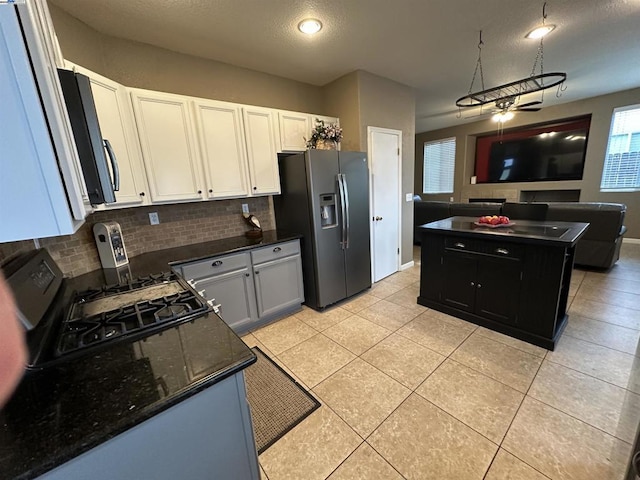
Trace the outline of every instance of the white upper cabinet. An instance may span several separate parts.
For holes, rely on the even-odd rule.
[[[275,129],[276,125],[274,118],[276,111],[271,109],[248,106],[244,106],[243,113],[250,175],[251,195],[259,195],[280,194],[280,188]]]
[[[167,202],[197,200],[202,199],[204,184],[200,170],[200,160],[189,108],[189,97],[136,89],[130,89],[137,129],[149,186],[152,202]]]
[[[194,113],[201,156],[206,182],[207,198],[224,198],[245,197],[249,195],[246,148],[241,107],[235,104],[199,99],[194,99],[192,103]]]
[[[278,111],[280,146],[279,151],[284,152],[300,152],[307,150],[306,143],[310,137],[311,131],[311,116],[308,114],[294,112]]]
[[[142,205],[149,203],[148,189],[140,151],[137,133],[135,127],[131,105],[125,87],[116,82],[76,65],[71,64],[67,66],[89,77],[101,131],[103,138],[108,141],[117,160],[120,181],[119,190],[115,192],[116,202],[112,204],[107,204],[97,208],[104,209]]]
[[[33,1],[16,7],[10,5],[0,6],[0,101],[4,128],[0,129],[0,214],[0,242],[72,234],[84,223],[84,218],[91,210],[86,193],[64,100],[57,75],[55,55],[51,49],[55,38],[46,38],[50,34],[43,28],[48,17],[45,2]]]

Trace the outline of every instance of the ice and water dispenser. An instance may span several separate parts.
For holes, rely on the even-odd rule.
[[[336,201],[336,196],[335,192],[330,194],[320,194],[320,206],[321,228],[331,228],[337,226]]]

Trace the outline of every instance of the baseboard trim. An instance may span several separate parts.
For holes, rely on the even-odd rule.
[[[411,268],[414,267],[414,262],[413,260],[409,262],[400,266],[400,271],[406,270]]]
[[[638,238],[627,238],[623,237],[623,243],[632,244],[640,244],[640,239]]]

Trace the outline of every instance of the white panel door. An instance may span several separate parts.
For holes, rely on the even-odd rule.
[[[280,138],[280,151],[285,152],[301,152],[307,150],[305,139],[309,139],[311,135],[311,124],[309,115],[295,112],[286,112],[278,111]]]
[[[368,136],[370,167],[372,174],[371,204],[372,226],[373,282],[378,281],[394,273],[399,270],[400,222],[400,149],[402,141],[401,131],[372,127],[368,127]]]
[[[187,97],[143,90],[131,89],[131,94],[142,154],[147,174],[152,202],[161,202],[198,200],[202,198],[204,186],[200,169],[200,162]]]
[[[76,71],[89,77],[101,131],[104,139],[109,141],[117,160],[120,182],[119,190],[115,193],[117,201],[102,208],[125,207],[143,205],[149,202],[148,189],[130,102],[125,87],[116,82],[83,68],[70,64]]]
[[[243,197],[249,195],[246,151],[241,107],[237,105],[223,102],[208,101],[199,99],[192,102],[196,123],[201,156],[205,175],[208,198],[224,198]]]
[[[269,109],[254,107],[244,107],[243,111],[251,187],[251,195],[259,195],[280,194],[280,187],[275,132],[274,111]]]

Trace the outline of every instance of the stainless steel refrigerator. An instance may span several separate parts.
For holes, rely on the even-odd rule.
[[[315,309],[321,309],[371,287],[371,270],[369,204],[369,176],[366,154],[362,152],[350,152],[326,150],[310,150],[302,154],[280,156],[279,163],[282,195],[273,196],[277,228],[302,234],[303,273],[306,304]]]

